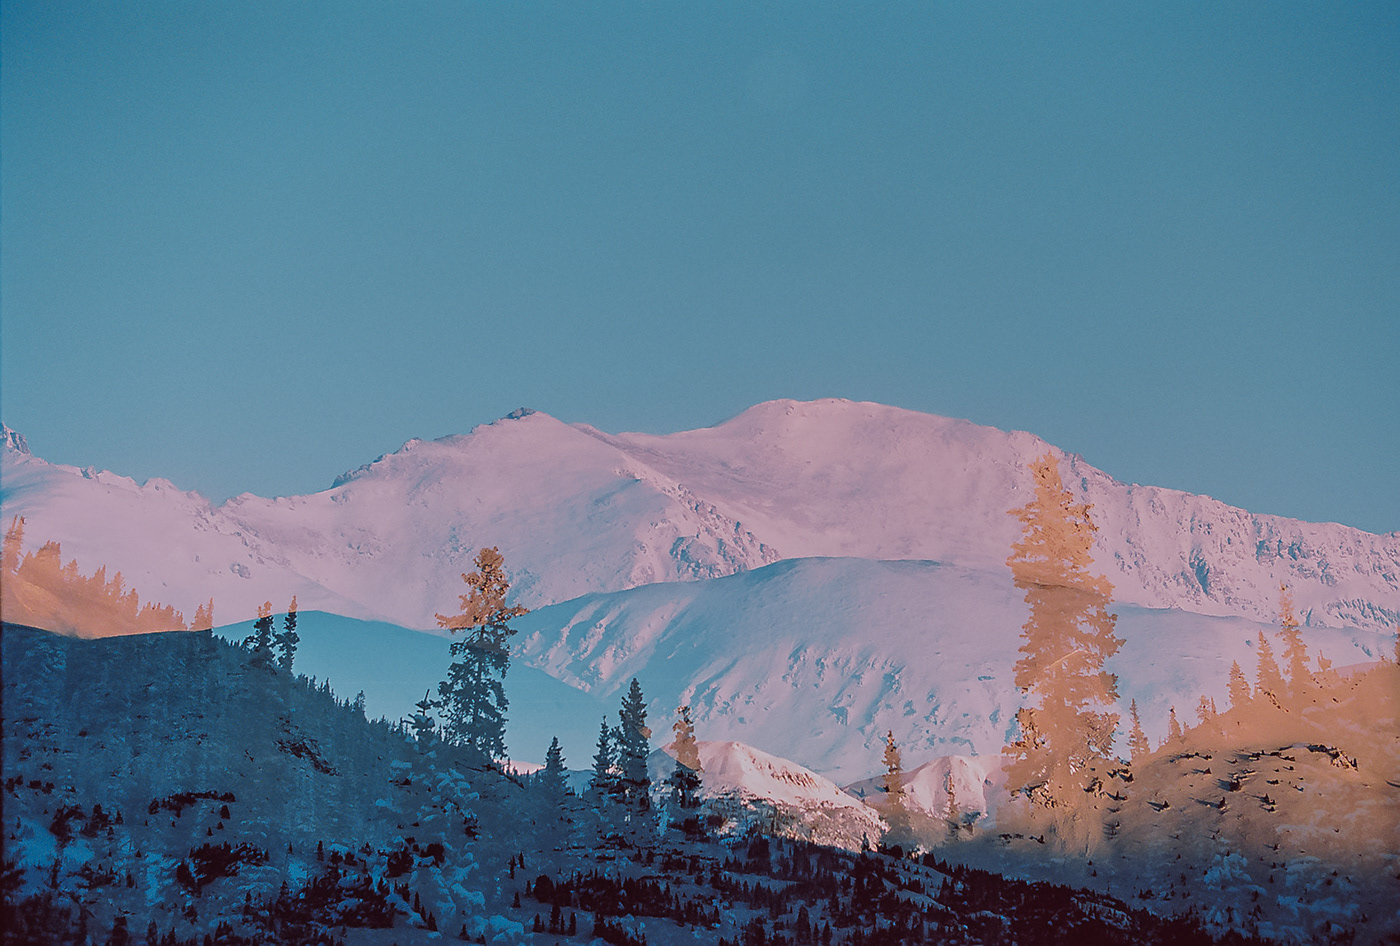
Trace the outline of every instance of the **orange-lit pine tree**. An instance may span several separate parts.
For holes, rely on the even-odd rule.
[[[1258,636],[1259,644],[1256,675],[1256,694],[1265,694],[1277,702],[1280,695],[1284,693],[1286,684],[1267,638],[1261,630]]]
[[[675,767],[669,781],[675,802],[682,809],[689,809],[698,806],[698,794],[701,784],[700,775],[702,768],[690,705],[686,704],[677,708],[677,717],[672,727],[674,736]]]
[[[1007,788],[1046,808],[1070,806],[1084,797],[1089,765],[1110,761],[1118,715],[1108,710],[1118,698],[1116,676],[1103,668],[1122,643],[1114,634],[1116,616],[1108,611],[1113,588],[1106,578],[1091,574],[1091,549],[1096,528],[1090,517],[1091,504],[1077,502],[1062,482],[1055,458],[1048,453],[1031,464],[1036,493],[1028,504],[1011,512],[1023,524],[1023,535],[1008,560],[1017,589],[1021,589],[1030,608],[1015,669],[1015,683],[1032,704],[1017,712],[1022,737],[1008,747]]]
[[[1139,713],[1135,699],[1130,702],[1130,714],[1131,726],[1128,739],[1131,761],[1136,764],[1146,757],[1151,751],[1150,744],[1142,728]]]
[[[909,840],[910,822],[904,799],[902,757],[891,730],[887,732],[882,760],[886,769],[882,776],[882,786],[886,794],[884,810],[886,820],[890,827],[891,843],[902,844]]]
[[[1308,655],[1300,630],[1300,623],[1296,615],[1292,595],[1286,584],[1280,583],[1280,617],[1281,633],[1284,643],[1284,660],[1288,670],[1288,679],[1290,688],[1293,693],[1299,693],[1315,683],[1308,666]]]
[[[445,738],[455,742],[472,746],[492,760],[505,755],[505,715],[508,705],[502,682],[509,667],[508,639],[516,633],[508,624],[513,618],[529,613],[525,607],[504,604],[510,586],[498,548],[482,548],[475,560],[476,570],[461,577],[470,590],[460,596],[461,612],[454,616],[436,615],[439,625],[453,632],[465,631],[465,638],[453,641],[450,649],[453,660],[446,680],[439,684]]]
[[[1176,714],[1174,705],[1169,709],[1168,730],[1168,742],[1175,743],[1182,741],[1184,737],[1184,733]]]
[[[1249,703],[1252,697],[1250,686],[1237,660],[1233,662],[1229,673],[1228,684],[1228,691],[1232,708],[1239,708]]]

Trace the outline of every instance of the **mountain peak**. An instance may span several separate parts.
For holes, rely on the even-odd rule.
[[[3,428],[3,442],[5,448],[14,450],[21,454],[30,455],[30,450],[23,435],[5,425],[0,424],[0,428]]]

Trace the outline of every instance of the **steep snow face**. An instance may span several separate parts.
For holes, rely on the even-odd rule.
[[[933,562],[876,562],[860,559],[793,560],[708,582],[660,584],[553,605],[521,618],[517,648],[523,660],[601,698],[615,700],[635,676],[644,683],[654,728],[665,730],[677,705],[691,704],[699,736],[714,740],[736,740],[794,760],[830,776],[852,781],[879,769],[884,734],[892,730],[910,766],[950,753],[995,757],[1006,742],[1020,700],[1013,671],[1027,610],[1009,577]],[[1257,634],[1275,629],[1243,619],[1118,606],[1117,633],[1125,642],[1107,668],[1118,675],[1122,704],[1136,698],[1149,735],[1164,736],[1169,707],[1189,719],[1202,693],[1227,704],[1227,676],[1233,659],[1253,678]],[[1360,629],[1307,628],[1306,645],[1341,666],[1377,659],[1393,646],[1390,634]]]
[[[534,606],[659,582],[719,578],[786,558],[825,556],[938,561],[1001,577],[1019,526],[1007,513],[1031,496],[1028,463],[1053,448],[1038,438],[876,404],[837,401],[763,403],[716,427],[668,435],[610,434],[529,412],[435,442],[409,441],[402,449],[341,477],[326,493],[271,500],[244,494],[219,507],[156,479],[141,487],[119,476],[52,465],[20,451],[20,439],[5,435],[3,515],[26,515],[31,543],[54,539],[88,571],[104,563],[143,593],[187,610],[213,594],[222,619],[244,619],[260,601],[298,595],[304,605],[421,628],[434,626],[434,612],[451,609],[478,547],[500,546],[521,602]],[[1277,608],[1279,582],[1288,582],[1306,623],[1388,629],[1400,621],[1400,533],[1376,536],[1337,525],[1317,525],[1247,513],[1201,496],[1119,483],[1075,457],[1063,461],[1065,482],[1094,505],[1097,562],[1127,604],[1271,621]]]

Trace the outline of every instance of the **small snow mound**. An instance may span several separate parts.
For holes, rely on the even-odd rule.
[[[703,790],[706,794],[737,793],[748,797],[797,806],[821,805],[862,810],[866,807],[827,778],[792,761],[775,756],[737,741],[702,741],[697,744],[700,753]]]
[[[906,809],[933,818],[944,818],[948,812],[948,787],[951,780],[957,810],[962,814],[980,816],[989,813],[991,799],[987,790],[999,774],[1000,759],[996,757],[977,757],[958,755],[949,755],[936,758],[902,774],[903,796]],[[875,776],[847,785],[845,791],[856,798],[877,801],[877,808],[885,796],[883,776]]]
[[[852,850],[884,833],[885,827],[874,810],[842,791],[834,782],[798,764],[736,741],[702,741],[697,744],[701,762],[701,794],[710,798],[719,811],[726,811],[736,829],[755,818],[777,834]],[[674,761],[660,749],[647,760],[653,783],[661,786],[674,768]]]

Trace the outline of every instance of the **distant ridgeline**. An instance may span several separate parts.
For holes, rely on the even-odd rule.
[[[135,589],[127,589],[120,571],[108,581],[104,565],[91,575],[80,574],[76,560],[63,564],[58,542],[46,542],[36,551],[22,554],[25,519],[15,516],[5,534],[0,571],[0,612],[5,622],[38,627],[76,636],[96,637],[187,629],[183,614],[171,606],[149,601],[143,606]],[[213,600],[198,606],[191,630],[207,630],[213,627]]]
[[[366,720],[357,704],[337,700],[324,685],[256,663],[248,650],[205,633],[140,635],[89,641],[6,624],[0,637],[4,670],[4,862],[0,868],[5,943],[336,944],[356,930],[355,942],[390,944],[443,938],[483,943],[549,935],[548,942],[779,944],[858,945],[995,941],[1166,944],[1215,942],[1194,919],[1157,916],[1103,894],[1005,878],[924,855],[915,860],[872,851],[859,853],[729,829],[722,814],[670,821],[664,807],[577,796],[545,777],[514,778],[484,764],[479,753],[442,743],[422,718],[414,728]]]

